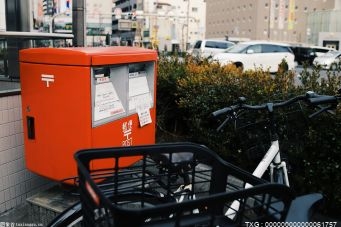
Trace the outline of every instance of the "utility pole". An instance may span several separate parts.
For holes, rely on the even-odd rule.
[[[189,41],[189,26],[190,28],[189,24],[190,20],[189,19],[190,15],[189,17],[190,11],[190,0],[186,0],[188,1],[187,8],[187,16],[186,14],[187,18],[187,25],[186,36],[186,40],[184,45],[184,49],[183,50],[181,50],[185,52],[187,49],[187,44]]]
[[[81,47],[86,45],[86,29],[85,12],[86,14],[85,5],[85,0],[74,0],[72,3],[72,28],[74,37],[73,44],[75,46]]]
[[[273,22],[271,22],[273,14],[272,16],[272,7],[271,9],[272,5],[272,0],[269,0],[269,4],[268,7],[269,5],[269,10],[268,23],[267,36],[268,40],[270,40],[271,24]]]

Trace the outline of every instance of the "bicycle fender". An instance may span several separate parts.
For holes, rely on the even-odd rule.
[[[293,200],[290,207],[286,218],[286,222],[309,222],[315,205],[323,199],[323,195],[319,193],[311,193],[313,194],[309,194],[297,197]]]
[[[78,202],[67,209],[61,213],[51,221],[48,225],[48,227],[54,227],[65,226],[71,223],[82,215],[82,207],[80,202]]]

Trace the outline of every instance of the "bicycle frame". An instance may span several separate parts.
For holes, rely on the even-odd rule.
[[[338,101],[341,98],[338,96],[321,96],[317,95],[313,92],[307,92],[305,96],[298,96],[283,102],[279,103],[267,103],[262,105],[254,106],[246,105],[242,103],[238,105],[224,108],[216,111],[213,114],[213,116],[218,116],[229,112],[235,114],[235,111],[239,109],[247,109],[254,110],[267,109],[269,114],[270,120],[270,130],[272,138],[271,141],[271,145],[261,161],[256,168],[253,173],[254,176],[261,178],[267,169],[269,168],[270,172],[270,178],[271,182],[275,182],[283,184],[289,186],[289,182],[287,168],[285,162],[281,160],[278,137],[276,130],[273,111],[274,107],[279,107],[286,106],[297,101],[301,100],[305,100],[309,104],[315,106],[322,104],[331,104],[326,107],[319,107],[321,109],[308,117],[312,117],[329,110],[337,105]],[[240,206],[240,201],[236,200],[231,205],[229,209],[225,212],[225,216],[233,220]],[[280,170],[278,169],[282,169],[283,179],[275,179],[274,177],[275,171]],[[321,199],[316,197],[311,199],[312,204]],[[253,186],[249,184],[245,184],[245,189]],[[228,121],[226,120],[218,129],[222,128],[224,124]],[[241,98],[240,101],[246,101]],[[340,88],[339,94],[341,94],[341,90]],[[278,181],[283,180],[283,183]]]
[[[287,171],[286,164],[285,162],[281,160],[280,152],[279,147],[279,142],[280,141],[276,140],[271,142],[271,146],[270,147],[256,168],[253,173],[253,175],[258,177],[261,178],[267,169],[270,167],[270,176],[271,182],[274,182],[274,178],[273,175],[275,167],[277,169],[283,168],[284,178],[284,182],[275,182],[276,183],[283,183],[288,186],[290,186],[289,183],[288,175]]]
[[[253,173],[254,176],[261,178],[265,172],[269,167],[270,171],[270,181],[273,182],[277,183],[284,184],[289,187],[289,182],[287,170],[285,162],[281,160],[281,158],[279,146],[279,136],[278,136],[275,124],[274,111],[274,104],[272,103],[267,103],[266,106],[269,116],[269,122],[271,138],[271,145],[270,147],[256,168]],[[283,170],[283,183],[282,181],[281,183],[279,179],[274,179],[274,171],[276,169],[278,170],[281,169]]]
[[[270,168],[270,176],[271,182],[274,182],[274,178],[273,176],[274,170],[275,168],[279,169],[281,168],[283,169],[284,177],[284,182],[275,182],[278,183],[284,184],[288,186],[289,186],[289,182],[287,170],[285,162],[281,160],[279,146],[279,141],[276,139],[271,142],[271,146],[270,147],[252,174],[257,177],[262,178],[262,177],[267,169]],[[231,219],[235,217],[236,213],[239,209],[240,203],[239,201],[234,201],[229,209],[226,211],[225,216]],[[252,185],[246,183],[245,187],[246,189],[252,187]]]
[[[276,131],[274,116],[273,109],[273,104],[268,102],[267,108],[269,115],[270,121],[271,143],[270,147],[261,160],[252,174],[253,175],[261,179],[268,168],[270,171],[270,181],[276,183],[283,184],[289,187],[289,181],[287,169],[285,162],[281,160],[279,145],[278,135]],[[225,216],[233,220],[236,214],[239,209],[240,205],[240,201],[234,201],[229,209],[225,212]],[[280,182],[278,179],[274,180],[274,169],[278,170],[283,169],[283,182]],[[247,183],[245,186],[246,189],[253,186]]]

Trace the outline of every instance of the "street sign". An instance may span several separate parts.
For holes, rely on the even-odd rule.
[[[118,30],[125,31],[130,31],[132,27],[132,21],[130,20],[123,19],[119,19],[118,24]]]
[[[136,21],[132,21],[131,24],[131,28],[135,29],[138,28],[138,22]]]
[[[122,11],[122,9],[118,7],[117,6],[114,10],[115,19],[121,19]]]

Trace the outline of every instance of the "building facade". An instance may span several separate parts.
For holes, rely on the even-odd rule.
[[[5,0],[0,0],[0,31],[6,31],[6,17],[5,4]]]
[[[34,17],[29,20],[31,25],[29,31],[33,31],[53,33],[72,34],[72,22],[73,18],[72,11],[72,0],[30,0],[30,17]],[[85,28],[85,46],[102,46],[106,45],[106,37],[111,35],[112,27],[112,0],[103,0],[99,1],[93,0],[85,0],[85,16],[84,21],[86,25]]]
[[[137,0],[113,0],[113,4],[112,13],[113,14],[112,21],[112,29],[111,44],[114,45],[133,45],[133,42],[135,38],[135,29],[131,29],[132,16],[132,12],[137,10],[141,10],[144,8],[141,5],[137,6]],[[126,27],[120,25],[127,24],[129,25]]]
[[[320,46],[324,46],[340,50],[341,45],[341,20],[340,16],[341,14],[341,10],[338,6],[335,10],[323,11],[308,14],[307,27],[309,32],[307,38],[309,43],[316,43]]]
[[[203,39],[205,35],[206,7],[206,1],[202,0],[175,0],[171,1],[161,0],[116,0],[113,12],[122,11],[121,19],[113,19],[113,39],[121,39],[125,40],[129,43],[133,43],[147,47],[155,48],[166,51],[185,50],[198,39]],[[126,20],[132,20],[133,25],[132,29],[120,30],[120,20],[124,22]]]
[[[309,13],[334,9],[338,0],[267,0],[263,1],[247,0],[207,0],[207,9],[206,14],[210,15],[206,21],[206,38],[217,38],[224,39],[226,38],[240,40],[245,39],[268,40],[281,41],[297,43],[308,42],[310,33],[307,27],[307,17]]]
[[[29,27],[29,31],[33,31],[53,33],[53,32],[62,33],[67,33],[72,34],[72,0],[30,0],[29,7],[29,22],[30,26]]]
[[[86,41],[85,39],[86,46],[104,46],[110,44],[106,40],[108,35],[110,38],[112,31],[112,0],[100,0],[102,1],[94,0],[86,0],[86,11],[85,15],[86,33]]]

